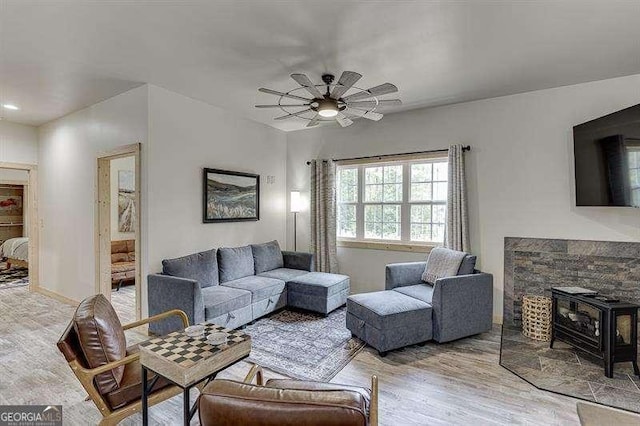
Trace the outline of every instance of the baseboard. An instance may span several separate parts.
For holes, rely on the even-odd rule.
[[[31,290],[51,298],[60,302],[76,307],[80,302],[75,300],[59,294],[39,286]]]

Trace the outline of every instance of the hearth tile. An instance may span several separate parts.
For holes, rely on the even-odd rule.
[[[532,354],[506,350],[503,350],[501,356],[501,364],[507,367],[524,367],[540,371],[542,369],[540,361],[538,357]]]
[[[564,394],[591,401],[595,401],[594,395],[587,381],[571,377],[552,375],[547,374],[543,371],[539,372],[529,369],[522,372],[525,374],[520,377],[524,377],[536,386],[542,389]]]
[[[584,367],[584,366],[577,363],[573,363],[542,357],[540,357],[543,371],[553,375],[581,378],[590,371],[598,371],[593,369]]]
[[[588,381],[598,384],[625,390],[630,392],[639,393],[637,387],[629,377],[628,374],[614,370],[614,378],[607,378],[604,373],[604,369],[600,366],[595,366],[591,364],[587,366],[568,363],[560,361],[541,358],[542,371],[552,375],[565,376]]]
[[[554,349],[550,349],[548,346],[543,348],[539,348],[535,353],[542,358],[555,360],[562,361],[572,364],[580,364],[580,363],[574,350],[570,348],[561,349],[556,347],[554,342]]]
[[[640,394],[633,392],[628,392],[624,390],[608,386],[602,386],[596,389],[594,386],[594,392],[595,400],[600,403],[633,411],[640,412]]]

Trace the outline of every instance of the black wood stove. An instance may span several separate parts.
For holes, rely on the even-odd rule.
[[[604,360],[605,375],[609,378],[613,377],[613,369],[614,363],[623,362],[632,362],[635,374],[640,375],[637,362],[637,313],[640,305],[621,301],[609,296],[603,296],[594,291],[577,287],[554,287],[552,291],[552,334],[550,348],[556,339],[565,342],[578,349]]]

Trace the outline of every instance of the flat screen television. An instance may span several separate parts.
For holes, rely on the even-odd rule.
[[[576,206],[595,206],[640,207],[640,104],[573,127],[575,167]]]

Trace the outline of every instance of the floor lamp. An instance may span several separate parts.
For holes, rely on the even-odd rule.
[[[297,213],[301,211],[302,204],[301,201],[301,195],[300,191],[291,191],[290,198],[290,210],[294,215],[294,231],[293,235],[294,241],[294,251],[297,251]]]

